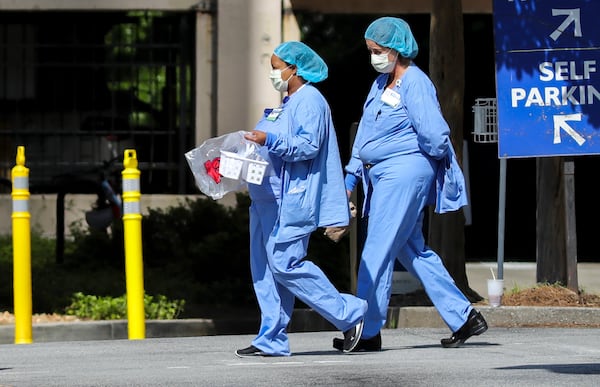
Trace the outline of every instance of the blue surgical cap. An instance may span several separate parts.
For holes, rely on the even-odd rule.
[[[378,45],[396,50],[403,57],[413,59],[417,56],[418,50],[418,46],[415,40],[408,24],[403,19],[392,17],[383,17],[376,20],[370,24],[365,33],[364,37],[377,43]]]
[[[286,63],[297,66],[297,75],[302,77],[307,81],[314,83],[322,81],[328,77],[328,67],[321,57],[314,51],[304,43],[296,41],[289,41],[281,44],[274,49],[274,54]]]

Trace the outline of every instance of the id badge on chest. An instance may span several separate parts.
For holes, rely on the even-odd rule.
[[[385,103],[387,105],[393,108],[395,108],[400,105],[401,99],[400,94],[395,91],[391,89],[386,88],[381,97],[381,101]]]
[[[278,119],[281,114],[283,109],[279,108],[274,108],[267,114],[266,119],[266,120],[271,121],[275,121]]]

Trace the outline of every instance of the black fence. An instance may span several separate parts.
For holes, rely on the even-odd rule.
[[[59,192],[66,176],[78,176],[84,179],[97,179],[97,171],[103,169],[110,162],[118,167],[112,172],[119,173],[124,149],[136,149],[140,165],[142,190],[146,193],[186,193],[188,177],[183,154],[193,145],[193,95],[191,91],[194,54],[194,13],[135,12],[1,12],[0,17],[0,178],[10,178],[10,169],[14,166],[17,145],[25,146],[26,164],[30,169],[30,184],[32,193]],[[78,191],[77,183],[68,190]],[[7,192],[5,187],[0,186],[0,192]]]

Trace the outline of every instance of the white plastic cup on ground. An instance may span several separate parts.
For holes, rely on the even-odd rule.
[[[489,305],[493,307],[497,307],[501,305],[501,301],[503,293],[504,283],[503,279],[488,279],[487,282],[488,293],[488,297]]]

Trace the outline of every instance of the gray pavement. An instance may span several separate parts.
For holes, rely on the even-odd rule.
[[[331,348],[332,337],[341,335],[335,332],[290,333],[290,342],[293,353],[292,357],[267,357],[237,358],[233,353],[234,349],[248,346],[254,335],[229,335],[148,339],[144,340],[74,341],[0,346],[0,386],[31,386],[309,386],[582,386],[597,386],[600,379],[600,329],[512,328],[491,328],[483,335],[470,338],[461,349],[443,349],[438,341],[449,334],[446,329],[432,328],[385,329],[382,333],[384,350],[380,352],[343,354]]]
[[[127,321],[109,321],[33,324],[33,344],[14,344],[14,325],[0,325],[0,386],[276,386],[280,385],[317,386],[465,386],[597,386],[600,374],[600,308],[511,307],[478,305],[491,328],[484,334],[470,339],[462,348],[442,349],[438,340],[450,334],[433,307],[402,307],[390,308],[387,328],[382,333],[384,351],[374,353],[341,354],[331,348],[333,336],[342,337],[327,322],[310,310],[295,310],[289,328],[292,357],[238,359],[233,353],[235,349],[249,345],[257,328],[257,322],[242,316],[233,322],[198,319],[163,321],[146,321],[146,340],[127,340]],[[535,264],[507,264],[503,267],[507,290],[535,286]],[[471,287],[485,297],[485,280],[491,276],[490,267],[496,269],[496,263],[469,263],[466,268]],[[579,283],[588,293],[600,293],[600,264],[579,264]]]

